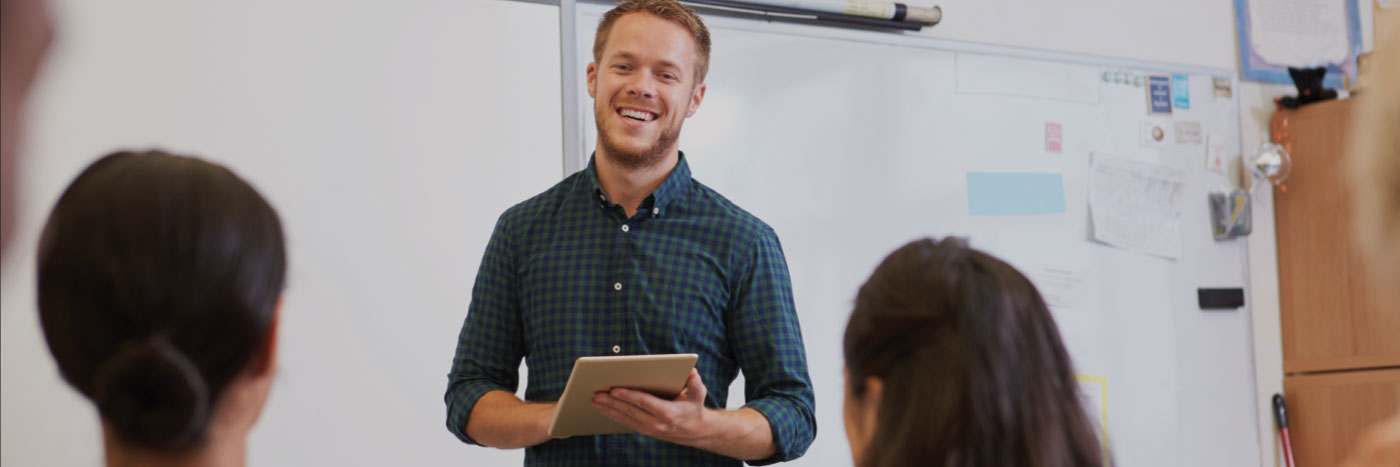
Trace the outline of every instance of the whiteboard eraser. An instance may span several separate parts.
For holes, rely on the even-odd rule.
[[[1198,288],[1198,297],[1199,307],[1203,310],[1211,310],[1236,309],[1244,306],[1244,294],[1242,288]]]

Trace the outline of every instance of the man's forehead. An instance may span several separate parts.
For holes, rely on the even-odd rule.
[[[609,29],[602,56],[608,58],[623,54],[627,54],[634,58],[646,55],[641,53],[645,49],[657,50],[653,46],[667,46],[672,49],[684,49],[678,51],[693,58],[698,53],[698,47],[692,34],[682,25],[647,12],[632,12],[619,17]],[[622,44],[618,41],[619,33],[632,32],[641,34],[640,44]],[[639,29],[647,29],[644,31],[635,31]]]

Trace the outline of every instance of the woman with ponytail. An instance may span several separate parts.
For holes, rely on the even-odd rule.
[[[1044,301],[1030,282],[1011,266],[989,255],[967,247],[961,239],[951,238],[940,241],[925,239],[909,243],[888,256],[859,290],[844,340],[846,372],[845,425],[856,467],[914,466],[947,467],[1000,466],[1038,467],[1103,466],[1106,458],[1080,402],[1071,363]]]
[[[91,165],[75,179],[57,202],[42,235],[38,255],[38,302],[43,332],[65,380],[94,402],[102,421],[108,466],[243,465],[246,439],[268,395],[275,360],[276,326],[286,267],[283,232],[276,212],[251,186],[226,168],[198,159],[153,152],[110,154]]]

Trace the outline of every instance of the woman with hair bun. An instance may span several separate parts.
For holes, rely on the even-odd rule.
[[[845,427],[856,467],[930,466],[945,467],[1002,466],[1036,467],[1103,466],[1106,458],[1079,398],[1071,362],[1043,299],[1027,278],[1003,261],[968,247],[960,238],[924,239],[907,244],[886,257],[860,289],[843,339],[846,368]]]
[[[275,210],[247,183],[224,167],[194,158],[152,151],[116,153],[99,159],[80,174],[60,197],[45,227],[38,250],[38,303],[43,331],[63,378],[94,403],[102,420],[107,465],[243,465],[247,436],[267,400],[275,359],[277,317],[286,271],[283,231]]]

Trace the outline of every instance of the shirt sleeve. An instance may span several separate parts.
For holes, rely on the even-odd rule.
[[[802,456],[814,440],[816,429],[814,413],[814,394],[808,373],[804,346],[791,288],[791,283],[784,255],[775,233],[769,228],[758,235],[747,256],[735,262],[744,268],[736,272],[737,282],[734,286],[726,326],[726,331],[744,375],[746,403],[744,407],[754,408],[769,420],[776,453],[769,458],[749,462],[750,465],[764,465],[792,460]]]
[[[494,390],[502,390],[513,393],[518,389],[520,361],[523,357],[522,319],[519,310],[515,263],[516,254],[511,245],[507,213],[498,220],[486,249],[477,274],[467,315],[460,332],[445,395],[447,428],[462,441],[472,444],[480,444],[466,436],[466,424],[474,406],[483,395]]]

